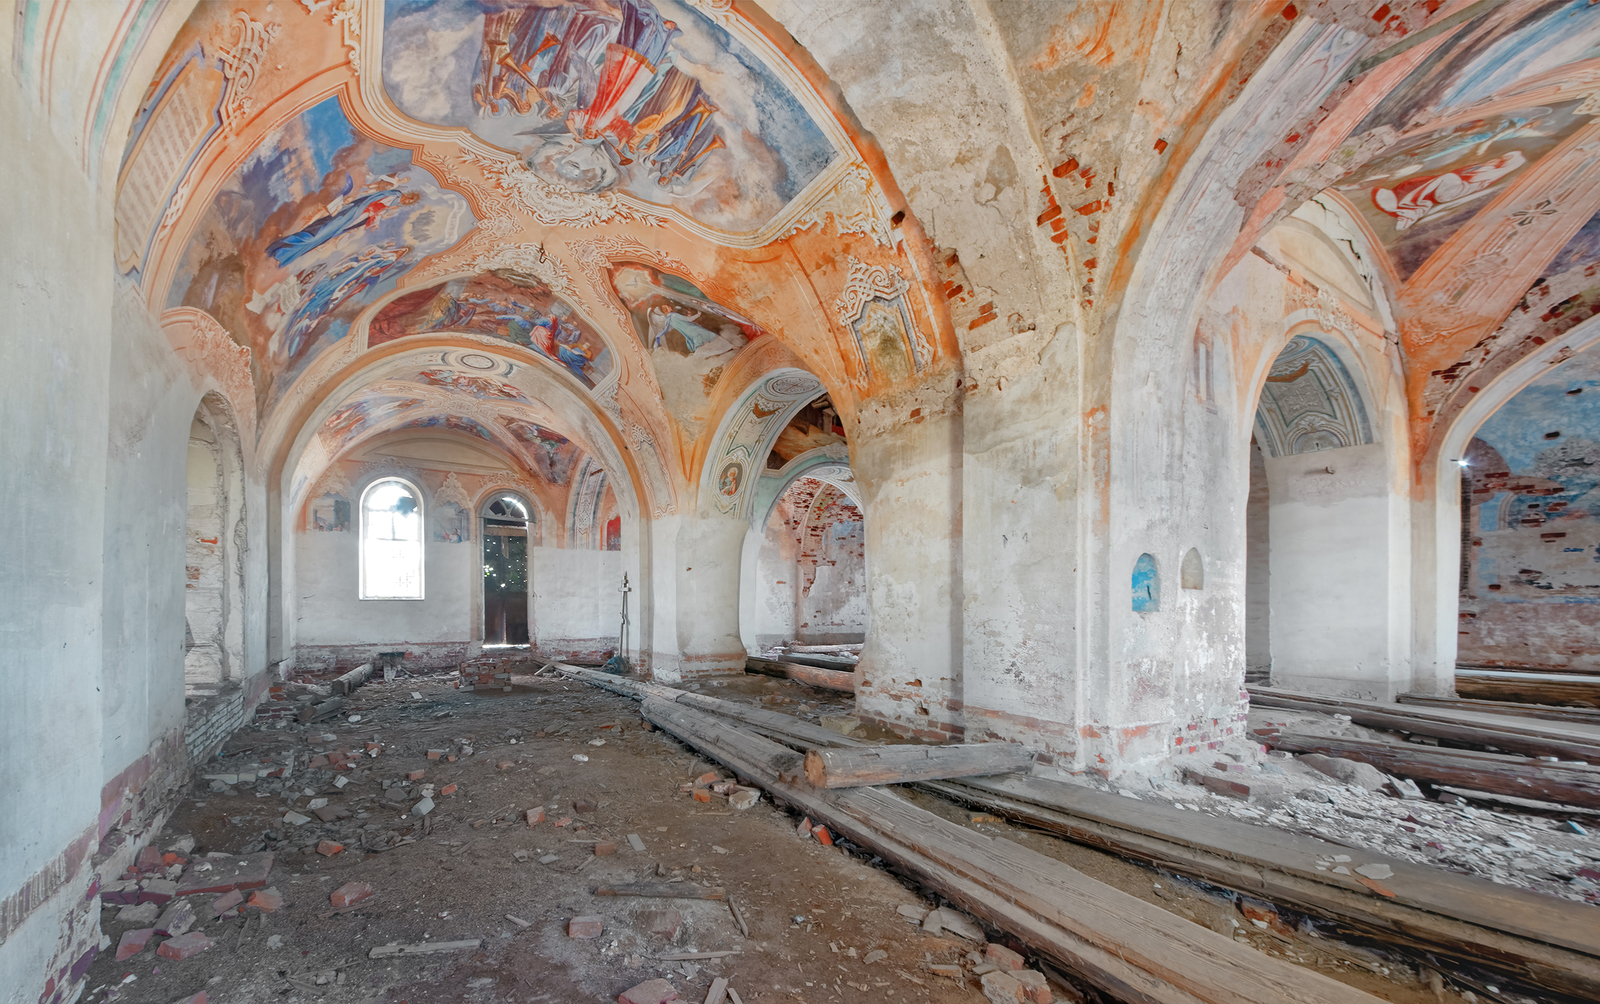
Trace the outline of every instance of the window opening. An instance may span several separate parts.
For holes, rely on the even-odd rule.
[[[530,509],[522,499],[510,494],[494,496],[483,508],[483,637],[486,646],[527,645],[530,639],[528,608],[529,583],[528,548]]]
[[[360,591],[362,599],[422,599],[424,595],[422,529],[423,522],[420,495],[413,486],[399,479],[386,479],[373,483],[363,494],[361,509],[362,522]]]

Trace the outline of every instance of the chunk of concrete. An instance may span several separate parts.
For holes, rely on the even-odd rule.
[[[198,919],[194,907],[189,900],[178,899],[171,902],[154,925],[158,933],[171,936],[181,935],[193,927]]]
[[[623,992],[618,998],[619,1004],[667,1004],[678,999],[678,993],[671,983],[664,979],[656,978],[637,985]]]
[[[1379,791],[1391,781],[1389,777],[1373,766],[1344,758],[1327,756],[1320,754],[1310,753],[1297,756],[1299,762],[1344,783],[1371,791]]]
[[[151,924],[155,922],[160,912],[160,907],[154,903],[142,903],[137,905],[125,906],[118,912],[115,920],[119,923],[130,923]]]
[[[1022,983],[1009,974],[1001,971],[994,971],[983,975],[980,981],[985,998],[993,1004],[1025,1004],[1027,997]]]

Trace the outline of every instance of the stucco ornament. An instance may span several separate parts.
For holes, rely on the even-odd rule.
[[[1310,310],[1315,316],[1318,324],[1324,331],[1339,332],[1352,340],[1355,336],[1353,323],[1342,301],[1326,287],[1319,287],[1314,294],[1309,287],[1296,287],[1291,294],[1291,304],[1294,310]]]
[[[257,410],[253,407],[254,389],[250,368],[252,352],[248,347],[237,344],[219,322],[203,311],[193,310],[188,347],[185,351],[193,371],[199,377],[209,376],[218,382],[234,411],[242,432],[254,437]]]
[[[329,24],[339,27],[342,32],[342,41],[348,52],[348,61],[353,73],[359,76],[361,71],[360,62],[361,57],[360,5],[359,0],[300,0],[301,5],[312,15],[327,9]]]
[[[224,64],[223,73],[229,85],[223,108],[224,119],[229,128],[236,128],[253,106],[253,99],[249,93],[255,82],[261,64],[264,60],[269,46],[281,33],[281,25],[255,20],[243,11],[236,11],[233,23],[236,32],[231,45],[215,44],[214,48]]]
[[[839,235],[858,234],[869,236],[880,246],[890,247],[894,244],[888,204],[875,183],[871,173],[864,163],[856,160],[843,174],[838,182],[817,201],[796,216],[785,236],[822,224],[829,215],[833,217]]]
[[[842,324],[849,325],[858,319],[867,301],[875,297],[890,301],[905,292],[909,287],[909,282],[904,279],[898,266],[868,265],[852,255],[848,257],[849,269],[844,289],[836,301],[837,314]]]
[[[588,227],[619,221],[638,221],[654,226],[663,224],[659,217],[637,211],[624,203],[613,193],[581,193],[547,182],[519,161],[486,156],[470,150],[462,154],[463,162],[475,165],[503,191],[509,194],[542,225]]]
[[[671,514],[675,509],[664,463],[654,436],[642,426],[630,420],[624,420],[623,430],[629,446],[636,456],[640,458],[650,485],[654,503],[653,514],[659,517]]]
[[[471,500],[454,471],[450,471],[447,475],[441,487],[434,495],[435,504],[453,503],[470,512],[472,508]]]
[[[509,269],[539,280],[556,293],[571,296],[575,291],[566,267],[559,261],[546,254],[541,243],[519,243],[502,246],[477,256],[467,263],[468,268],[480,272],[498,269]]]

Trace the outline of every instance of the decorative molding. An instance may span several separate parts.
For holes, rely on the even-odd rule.
[[[223,74],[228,84],[224,105],[224,121],[229,128],[236,131],[239,124],[252,108],[253,100],[249,93],[255,82],[261,64],[265,58],[268,46],[281,34],[281,25],[255,20],[243,11],[236,11],[232,24],[237,28],[237,35],[231,47],[213,42],[213,47],[224,64]]]
[[[815,202],[796,216],[783,237],[824,224],[825,218],[832,216],[839,235],[858,234],[869,236],[880,246],[892,247],[894,242],[888,205],[867,166],[857,159],[848,166],[838,181]]]
[[[848,258],[849,268],[845,287],[836,302],[837,313],[842,324],[848,326],[858,320],[864,307],[870,299],[879,298],[889,301],[909,290],[909,284],[897,266],[868,265],[851,254]]]
[[[342,28],[343,43],[348,50],[348,60],[354,74],[360,77],[361,33],[360,21],[361,13],[361,0],[298,0],[308,13],[314,15],[323,10],[328,10],[328,24]]]
[[[733,0],[688,0],[689,4],[699,13],[720,26],[726,27],[728,23],[736,18],[733,9]]]
[[[1354,341],[1355,337],[1355,326],[1342,301],[1328,289],[1319,287],[1313,295],[1309,286],[1295,286],[1290,293],[1291,313],[1300,310],[1312,311],[1322,331],[1337,332]]]
[[[635,238],[624,236],[607,236],[596,240],[570,243],[567,248],[596,296],[610,307],[625,331],[633,331],[633,322],[610,288],[604,273],[612,262],[622,259],[629,259],[679,271],[699,282],[706,280],[704,274],[691,269],[679,259],[666,251],[645,245]]]
[[[467,494],[455,471],[449,471],[446,476],[440,488],[434,495],[434,500],[436,505],[449,503],[457,505],[471,514],[473,507],[470,498]]]
[[[496,269],[509,269],[538,279],[556,293],[571,297],[575,292],[568,270],[560,261],[549,256],[545,253],[541,244],[529,242],[505,245],[477,256],[466,263],[464,267],[479,272],[484,272]]]
[[[209,377],[216,381],[229,401],[241,430],[253,436],[256,428],[256,399],[251,370],[252,350],[236,343],[226,329],[208,313],[196,309],[188,312],[190,321],[188,345],[184,353],[195,376],[202,379]]]
[[[486,156],[468,149],[461,156],[462,162],[476,165],[501,190],[514,197],[542,226],[590,227],[612,222],[634,221],[660,227],[664,221],[660,217],[640,212],[627,205],[614,193],[601,194],[578,193],[545,181],[519,161]]]
[[[653,498],[653,515],[658,518],[671,514],[675,511],[669,478],[656,440],[644,427],[628,419],[623,420],[623,431],[630,448],[639,459],[650,485]]]

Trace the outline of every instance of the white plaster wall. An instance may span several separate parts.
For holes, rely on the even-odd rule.
[[[797,614],[797,640],[815,644],[844,644],[864,641],[869,615],[866,590],[866,566],[863,550],[864,527],[861,521],[838,522],[822,529],[823,541],[810,585],[799,598]]]
[[[758,538],[757,553],[750,586],[743,591],[752,604],[747,639],[758,651],[795,638],[799,572],[797,565],[799,542],[783,523],[781,506],[768,521],[768,532]],[[863,582],[863,603],[865,598],[865,586]]]
[[[0,542],[0,683],[0,833],[0,900],[14,896],[35,876],[49,882],[48,871],[66,855],[74,866],[84,855],[68,853],[75,839],[94,838],[104,772],[102,706],[113,697],[103,691],[102,658],[106,558],[99,544],[106,509],[108,405],[113,327],[111,215],[73,155],[59,145],[14,74],[0,74],[0,185],[9,207],[0,224],[0,428],[0,501],[16,529]],[[30,921],[8,934],[0,958],[0,985],[11,999],[36,1000],[45,982],[67,912],[80,902],[85,875],[36,908]],[[0,39],[9,53],[13,18],[7,18]],[[181,667],[181,655],[174,647],[168,653]]]
[[[296,640],[304,646],[455,642],[465,643],[477,633],[473,628],[474,593],[480,586],[479,543],[475,540],[459,543],[424,543],[424,600],[363,600],[359,598],[359,537],[354,532],[296,532]]]
[[[532,633],[536,650],[601,650],[617,645],[621,616],[622,595],[619,591],[624,568],[623,552],[571,548],[533,547],[530,554],[530,581],[532,585]],[[638,623],[631,623],[629,647],[638,644]]]
[[[1252,442],[1250,449],[1249,493],[1246,506],[1246,673],[1269,674],[1271,666],[1271,647],[1270,502],[1264,455],[1259,446]]]
[[[1275,686],[1387,701],[1408,685],[1409,597],[1401,587],[1408,566],[1410,530],[1406,504],[1392,495],[1385,446],[1376,444],[1266,459],[1271,505],[1271,621],[1272,679]]]

